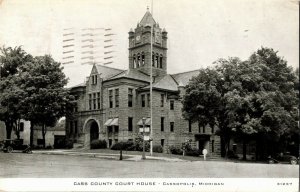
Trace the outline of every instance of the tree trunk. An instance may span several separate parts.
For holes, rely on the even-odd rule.
[[[46,143],[45,138],[46,132],[46,128],[45,124],[42,125],[42,129],[43,143],[43,148],[46,148]]]
[[[12,123],[10,122],[5,122],[6,130],[6,139],[11,139],[12,127],[13,129]]]
[[[246,142],[247,141],[243,140],[243,160],[246,160],[246,151],[247,145],[246,147]]]
[[[20,139],[20,120],[19,120],[15,122],[16,132],[17,139]]]
[[[34,132],[33,127],[34,125],[31,121],[30,123],[30,146],[33,147],[33,138]]]
[[[123,158],[122,154],[122,150],[120,150],[120,156],[119,160],[122,160]]]

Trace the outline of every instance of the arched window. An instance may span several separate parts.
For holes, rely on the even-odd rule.
[[[155,61],[155,67],[159,68],[157,67],[159,67],[159,63],[157,62],[159,62],[159,58],[158,54],[156,54]]]
[[[136,56],[134,54],[133,59],[133,68],[134,68],[138,67],[136,65]]]
[[[152,54],[152,65],[154,68],[154,62],[155,64],[154,59],[154,51]]]
[[[158,66],[162,69],[163,68],[162,59],[163,61],[163,56],[161,54],[160,57],[159,65],[161,66]]]
[[[137,67],[140,67],[141,63],[141,59],[140,54],[138,54],[137,59]]]
[[[145,63],[145,55],[143,51],[142,53],[142,65],[146,64]]]

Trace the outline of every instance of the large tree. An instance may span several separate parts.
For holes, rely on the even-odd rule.
[[[183,101],[183,110],[186,118],[196,121],[218,125],[221,138],[222,148],[222,156],[226,155],[229,148],[231,138],[234,137],[243,142],[244,150],[244,158],[246,158],[246,144],[248,140],[255,138],[258,144],[264,137],[264,140],[276,141],[283,140],[293,134],[297,134],[297,128],[296,124],[297,118],[296,112],[298,100],[297,97],[298,91],[296,87],[297,78],[291,68],[287,67],[287,63],[282,58],[278,57],[276,52],[271,49],[265,48],[261,48],[256,52],[246,61],[242,61],[237,58],[221,59],[215,62],[216,67],[212,69],[205,69],[201,70],[199,76],[193,78],[187,87],[186,94]]]
[[[33,62],[28,62],[22,66],[21,70],[22,72],[18,78],[18,84],[23,91],[24,95],[21,103],[22,107],[23,117],[31,122],[31,133],[30,142],[33,146],[33,127],[38,125],[42,127],[42,133],[44,141],[44,148],[45,146],[45,136],[47,132],[47,126],[53,126],[58,119],[66,114],[68,108],[71,104],[72,98],[69,94],[68,90],[63,87],[67,84],[67,79],[65,75],[62,70],[61,64],[57,62],[49,55],[34,57]]]
[[[17,128],[17,121],[21,118],[20,107],[20,102],[22,99],[22,91],[16,84],[16,79],[20,74],[20,67],[26,63],[32,61],[32,55],[28,54],[20,47],[10,48],[12,47],[0,47],[1,54],[0,52],[0,120],[5,122],[6,130],[6,135],[7,139],[11,139],[11,134],[13,127]]]

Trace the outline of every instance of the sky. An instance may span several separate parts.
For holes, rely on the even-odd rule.
[[[220,58],[238,57],[243,60],[248,58],[252,53],[261,47],[270,47],[277,51],[280,56],[287,60],[289,65],[295,68],[299,66],[299,8],[297,0],[174,0],[153,0],[153,18],[159,23],[160,27],[165,28],[168,33],[168,52],[167,56],[168,68],[168,73],[172,74],[212,66],[214,61]],[[62,39],[63,29],[68,28],[103,27],[112,28],[115,34],[114,39],[115,58],[114,63],[108,66],[123,69],[128,69],[128,34],[130,27],[134,29],[147,10],[147,6],[151,7],[151,0],[32,0],[0,0],[0,46],[17,46],[22,45],[25,51],[35,56],[47,54],[51,54],[55,60],[62,61]],[[64,66],[64,71],[69,79],[68,87],[85,82],[85,77],[90,74],[91,66],[77,63]]]

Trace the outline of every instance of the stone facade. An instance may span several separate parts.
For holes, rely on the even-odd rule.
[[[74,113],[66,119],[66,131],[69,138],[74,140],[75,143],[88,147],[91,141],[97,139],[106,140],[109,147],[119,141],[134,140],[139,134],[140,122],[143,117],[150,118],[150,69],[152,64],[153,73],[152,106],[153,113],[152,120],[152,132],[153,146],[158,145],[162,145],[166,153],[170,145],[180,146],[187,140],[191,140],[193,147],[200,149],[206,148],[211,155],[220,155],[220,137],[215,135],[216,128],[204,127],[199,127],[197,123],[190,123],[182,117],[182,98],[185,91],[185,87],[192,76],[198,75],[198,70],[172,75],[167,74],[167,33],[165,29],[161,29],[158,24],[154,21],[150,12],[147,12],[135,30],[130,30],[129,35],[129,70],[121,70],[99,65],[94,65],[90,75],[87,79],[86,83],[70,88],[71,92],[77,98],[77,105],[74,109]],[[151,28],[152,24],[155,33],[153,35],[153,50],[152,54],[153,62],[151,62],[150,46]]]

